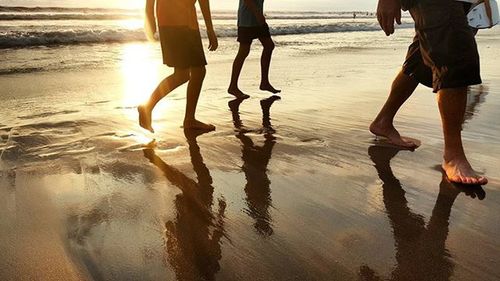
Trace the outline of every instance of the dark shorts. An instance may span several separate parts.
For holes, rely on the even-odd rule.
[[[238,27],[238,36],[237,41],[241,43],[251,43],[254,39],[261,38],[266,38],[271,37],[270,31],[268,25],[263,25],[265,26],[247,27]]]
[[[433,88],[435,93],[441,89],[464,87],[481,83],[479,56],[473,30],[468,24],[464,4],[453,0],[422,0],[412,6],[409,10],[415,22],[416,35],[413,42],[409,48],[403,68],[404,73],[414,78],[420,83]]]
[[[205,66],[207,63],[200,34],[198,30],[191,29],[187,27],[159,27],[159,32],[164,65],[165,64],[171,67],[182,68]]]

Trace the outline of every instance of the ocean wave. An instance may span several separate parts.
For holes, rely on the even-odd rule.
[[[142,19],[142,13],[111,13],[77,12],[48,12],[26,13],[17,12],[9,13],[0,12],[0,21],[17,21],[52,20],[112,20],[135,19]],[[353,13],[272,13],[265,16],[269,20],[319,20],[323,19],[327,20],[336,19],[349,19],[353,17]],[[214,13],[212,16],[214,20],[236,20],[237,16],[236,13]],[[361,19],[374,18],[374,15],[370,13],[363,13],[356,16],[357,19]],[[199,20],[203,19],[201,15],[199,15]]]
[[[124,42],[145,41],[146,38],[142,29],[137,29],[133,30],[129,29],[99,29],[95,30],[74,30],[52,31],[16,31],[0,32],[0,49],[39,46],[82,44],[118,42]],[[366,22],[340,22],[325,24],[318,23],[312,24],[292,24],[274,25],[271,29],[272,35],[283,35],[306,34],[369,31],[375,31],[381,29],[375,21],[368,21]],[[216,26],[216,31],[219,37],[235,37],[238,29],[234,26],[224,25],[222,26]],[[404,24],[400,28],[412,27],[412,24]],[[203,37],[205,33],[202,29]]]
[[[41,72],[45,70],[45,68],[41,67],[16,67],[12,68],[0,69],[0,75],[5,75],[20,74],[37,72]]]
[[[0,12],[3,13],[65,13],[137,13],[141,11],[141,9],[122,9],[112,8],[114,9],[106,8],[88,8],[66,7],[34,7],[12,6],[0,6]],[[302,11],[298,12],[288,11],[268,11],[267,14],[276,15],[308,15],[313,16],[318,15],[329,16],[352,16],[354,12],[358,16],[373,15],[373,12],[363,11]],[[235,14],[235,11],[213,10],[212,15],[223,14],[229,15],[231,14]]]
[[[118,30],[76,30],[54,31],[31,31],[27,32],[21,31],[13,31],[0,33],[0,49],[39,46],[64,45],[98,43],[143,41],[146,39],[143,30],[116,29]]]
[[[97,14],[79,13],[49,13],[51,14],[43,13],[33,13],[29,14],[25,13],[11,13],[7,14],[0,14],[0,21],[21,21],[44,20],[113,20],[136,19],[140,19],[142,15],[138,14],[109,14],[101,13]]]
[[[0,12],[8,13],[9,12],[37,13],[42,12],[66,12],[85,13],[89,13],[96,12],[105,13],[128,12],[134,12],[137,10],[123,9],[117,9],[95,8],[82,8],[60,7],[35,7],[13,6],[0,6]]]
[[[304,34],[327,33],[350,32],[373,31],[381,30],[377,22],[341,22],[325,24],[318,23],[314,24],[299,24],[277,25],[271,28],[272,34],[277,35],[285,35]],[[405,28],[408,26],[405,25],[400,28]]]

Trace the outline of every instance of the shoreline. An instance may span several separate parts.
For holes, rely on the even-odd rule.
[[[0,248],[8,251],[0,260],[6,267],[0,271],[1,280],[28,280],[43,272],[49,280],[72,277],[76,280],[173,280],[177,278],[236,280],[286,279],[323,280],[333,276],[343,280],[356,280],[368,274],[385,278],[417,277],[421,280],[440,276],[446,280],[496,280],[500,275],[496,260],[500,229],[495,222],[500,204],[500,177],[495,173],[499,163],[493,152],[500,151],[500,125],[498,121],[500,78],[496,53],[500,43],[495,35],[479,40],[483,64],[484,85],[471,88],[464,134],[465,145],[473,166],[489,177],[490,183],[480,191],[461,190],[447,184],[436,166],[441,160],[442,136],[435,98],[430,89],[420,87],[398,117],[396,124],[403,133],[420,139],[424,145],[414,152],[394,150],[377,144],[368,131],[368,125],[384,101],[391,81],[404,58],[403,38],[396,38],[394,48],[333,52],[325,50],[318,54],[277,48],[271,68],[271,81],[284,91],[270,109],[270,121],[264,118],[259,102],[271,95],[258,91],[259,49],[255,49],[243,69],[241,87],[252,95],[239,106],[239,115],[229,110],[231,98],[226,92],[231,61],[226,59],[209,64],[199,106],[199,119],[215,123],[217,131],[199,136],[186,134],[180,129],[185,103],[185,87],[181,87],[159,105],[154,114],[155,136],[139,129],[134,105],[146,98],[159,80],[172,71],[141,56],[127,56],[120,68],[77,72],[26,74],[0,78],[6,115],[0,121],[0,150],[4,150],[0,173],[1,229],[15,229],[8,233],[0,231]],[[144,146],[154,139],[156,147]],[[24,254],[23,248],[37,255]]]

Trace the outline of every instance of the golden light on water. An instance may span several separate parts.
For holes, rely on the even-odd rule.
[[[121,27],[125,29],[132,30],[136,30],[144,27],[144,20],[142,19],[125,19],[127,20],[122,20],[118,21],[118,25]]]
[[[148,58],[151,51],[151,48],[145,44],[131,44],[123,46],[123,51],[121,67],[123,78],[123,91],[124,89],[123,98],[123,103],[124,107],[136,106],[144,102],[147,98],[149,93],[151,93],[154,88],[154,84],[158,82],[155,64]]]
[[[122,101],[123,113],[128,119],[136,121],[138,117],[136,109],[137,106],[146,102],[160,81],[168,74],[167,69],[162,63],[161,55],[156,45],[149,43],[134,43],[123,46],[122,57],[121,67],[123,88]],[[173,107],[174,103],[167,98],[162,100],[156,107],[153,113],[153,121],[159,119],[168,111]],[[155,122],[154,127],[156,131],[162,130],[163,125],[159,122]]]
[[[106,3],[107,1],[106,5],[114,7],[117,7],[125,9],[139,9],[144,7],[146,1],[142,0],[107,0]]]

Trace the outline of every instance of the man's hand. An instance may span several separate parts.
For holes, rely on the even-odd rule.
[[[377,10],[377,18],[380,25],[383,30],[386,34],[388,36],[394,33],[394,21],[399,25],[401,24],[401,5],[399,0],[379,0]]]
[[[207,35],[209,40],[209,47],[208,47],[210,51],[215,51],[218,47],[218,40],[216,35],[213,29],[207,31]]]
[[[490,1],[489,0],[485,0],[484,2],[486,10],[487,17],[489,21],[489,28],[492,28],[494,26],[493,21],[493,15]]]

